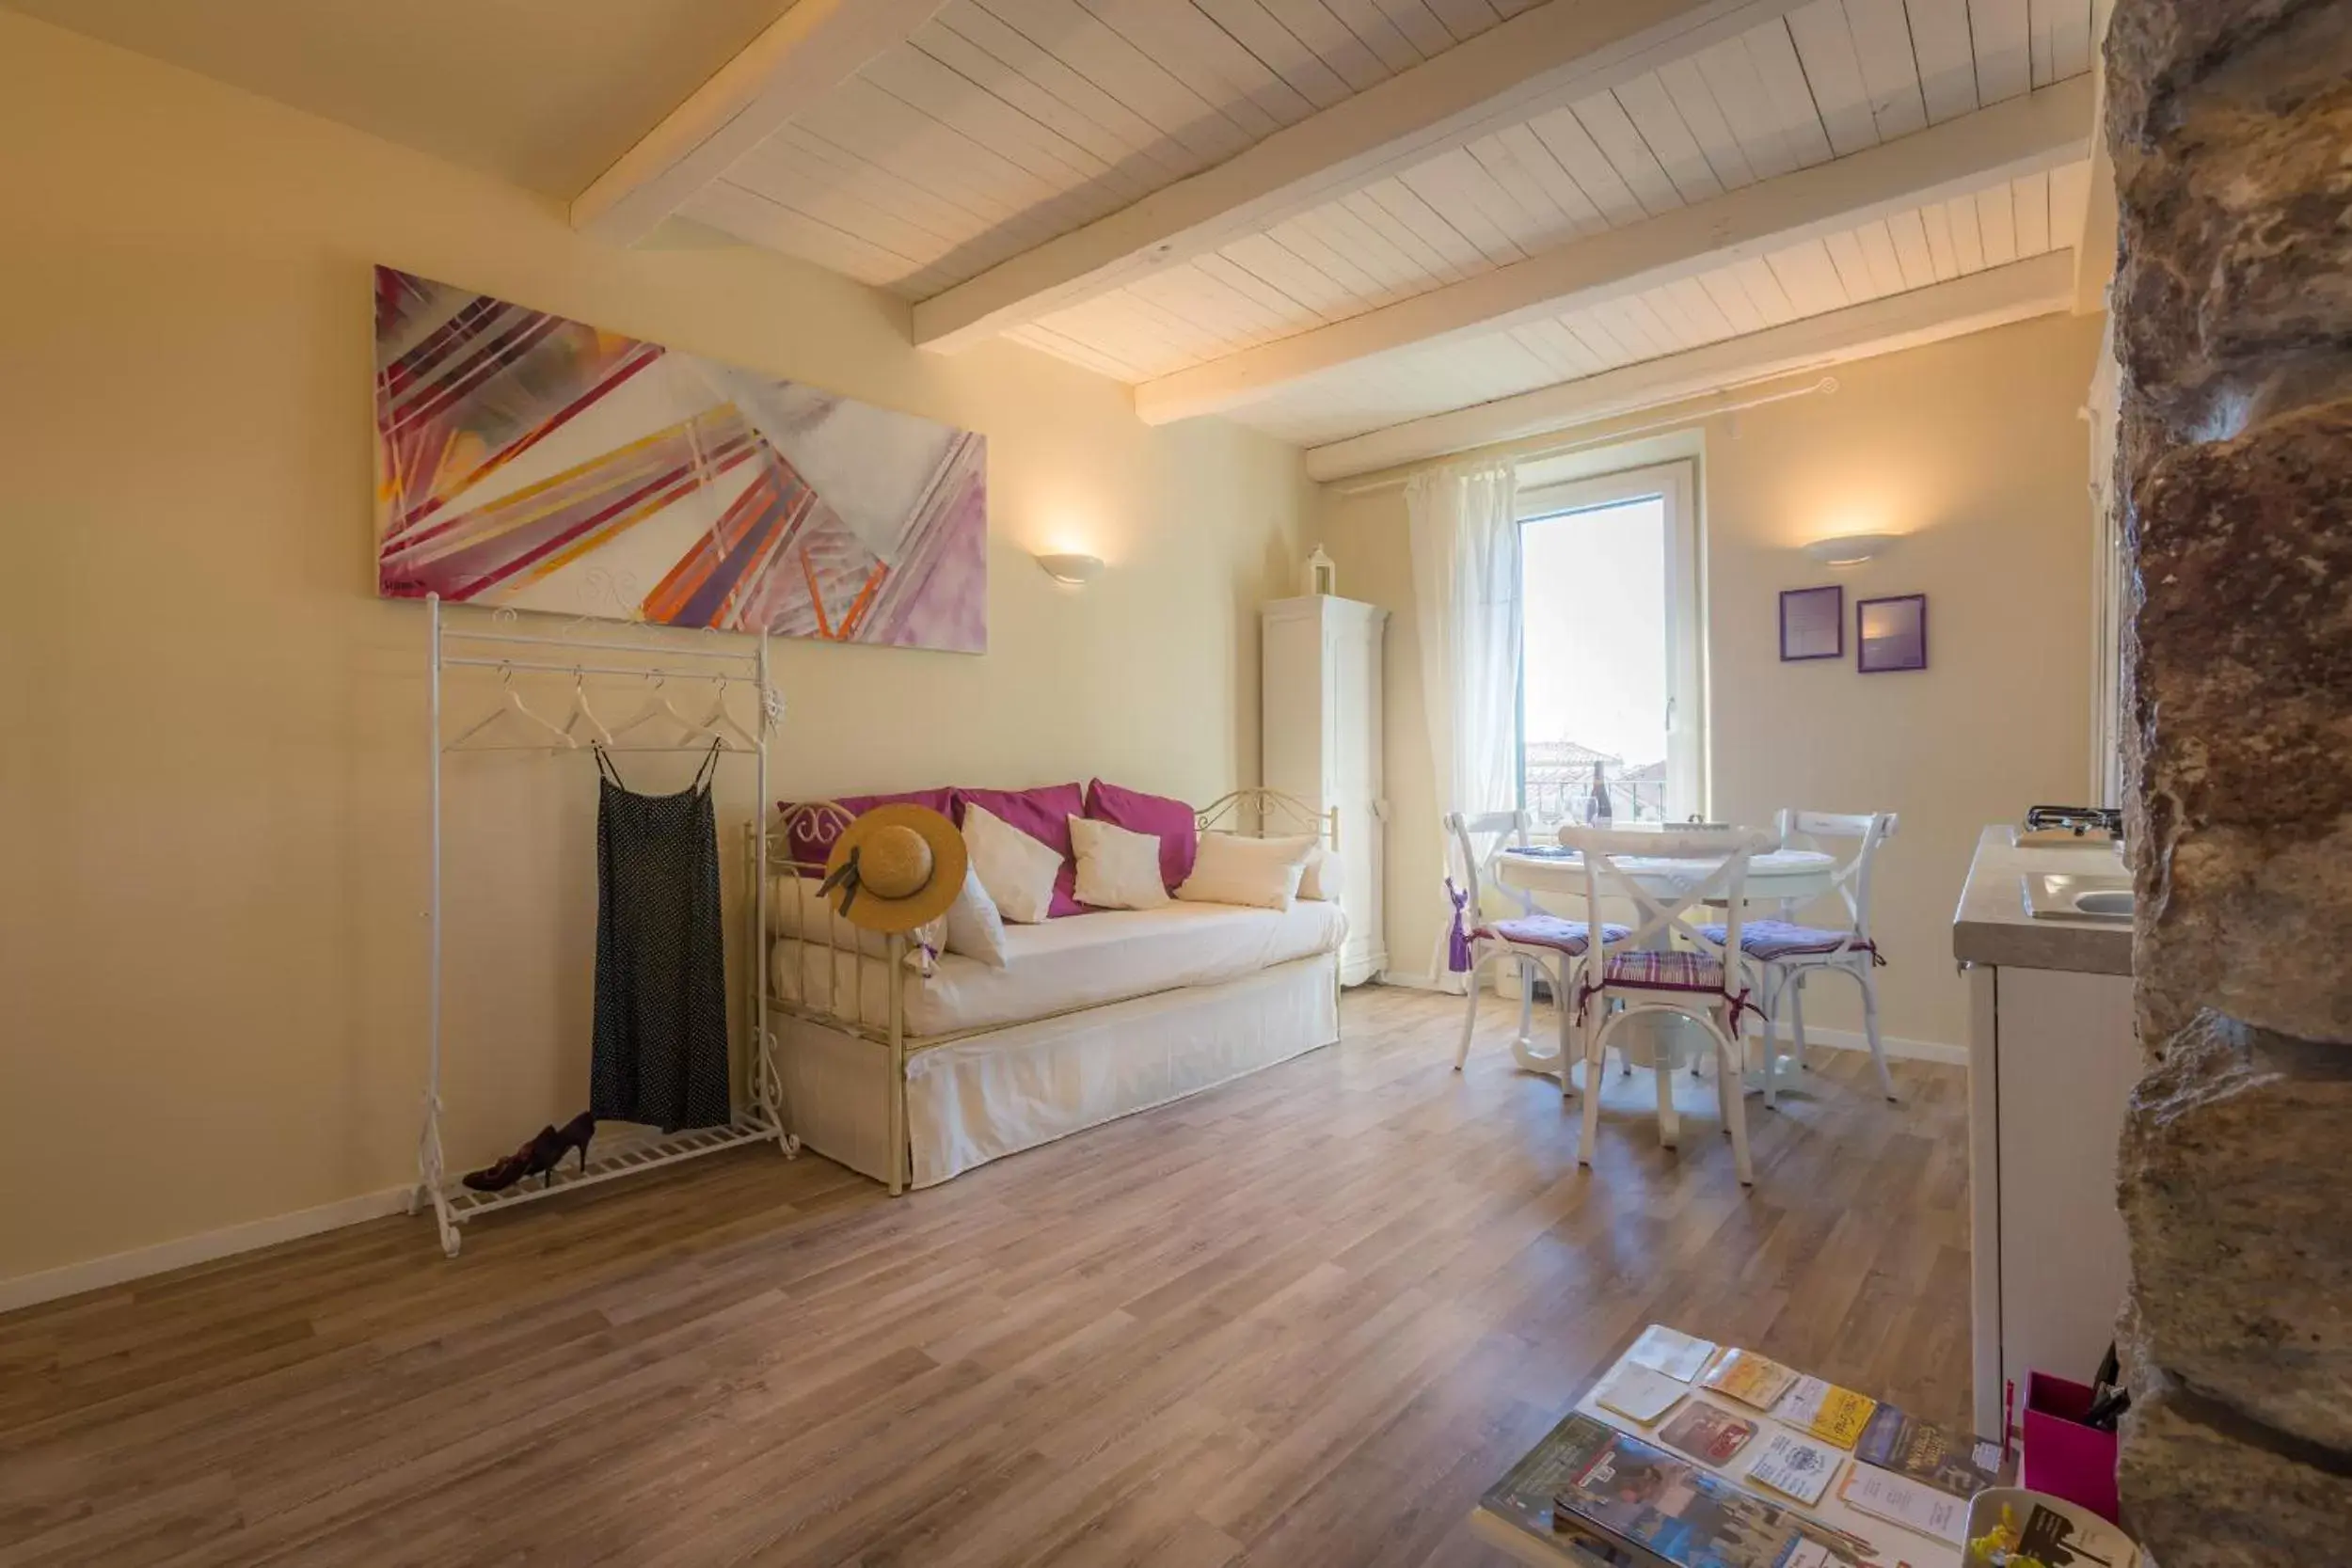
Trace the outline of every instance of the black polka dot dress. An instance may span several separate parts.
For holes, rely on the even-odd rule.
[[[730,1080],[718,843],[709,777],[718,755],[716,746],[690,789],[665,796],[640,795],[623,786],[607,753],[597,748],[599,911],[596,955],[591,1108],[598,1118],[655,1125],[667,1130],[724,1124],[730,1119]]]

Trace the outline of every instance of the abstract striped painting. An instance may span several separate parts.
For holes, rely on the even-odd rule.
[[[985,648],[986,437],[659,346],[392,269],[375,269],[378,571],[381,595],[485,603],[539,610],[871,643],[977,653]]]

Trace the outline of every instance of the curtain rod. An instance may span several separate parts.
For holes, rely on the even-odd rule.
[[[1728,414],[1817,393],[1834,394],[1840,385],[1835,376],[1824,375],[1806,385],[1742,400],[1689,408],[1674,415],[1507,454],[1517,463],[1527,463],[1615,443],[1652,433],[1684,426],[1721,414]],[[1344,498],[1405,486],[1413,469],[1393,471],[1386,477],[1337,483],[1332,487]]]

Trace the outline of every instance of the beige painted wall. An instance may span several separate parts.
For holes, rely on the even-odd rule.
[[[985,657],[779,643],[778,679],[791,707],[774,752],[780,791],[1053,782],[1095,772],[1200,800],[1256,776],[1256,603],[1289,589],[1310,495],[1295,451],[1216,421],[1149,431],[1117,385],[1011,346],[939,359],[908,349],[904,306],[826,274],[739,247],[616,251],[576,238],[545,201],[326,122],[0,11],[0,568],[12,591],[0,628],[0,1278],[384,1190],[409,1178],[422,1070],[423,610],[372,597],[369,264],[380,261],[986,432],[992,438],[991,640]],[[459,759],[451,778],[451,1157],[461,1164],[504,1149],[584,1101],[594,869],[592,769],[586,760]],[[1112,569],[1084,593],[1055,586],[1027,559],[1049,546],[1093,549]],[[749,784],[727,782],[722,818],[743,819]]]
[[[1642,443],[1613,467],[1697,453],[1703,499],[1714,814],[1762,822],[1779,806],[1901,813],[1901,833],[1882,859],[1880,933],[1892,966],[1881,973],[1883,1030],[1894,1037],[1955,1046],[1965,1040],[1965,995],[1949,956],[1948,923],[1980,826],[2017,818],[2033,802],[2077,800],[2088,787],[2090,582],[2087,428],[2078,418],[2099,339],[2098,319],[2049,318],[1839,368],[1840,391],[1723,416]],[[1396,487],[1351,498],[1327,486],[1321,529],[1346,594],[1388,606],[1389,948],[1397,970],[1424,969],[1445,912],[1403,496]],[[1855,598],[1916,592],[1930,595],[1930,670],[1863,677],[1852,670],[1851,615]],[[1836,580],[1848,589],[1849,653],[1845,661],[1783,664],[1777,660],[1777,592]],[[1909,535],[1888,557],[1832,573],[1795,552],[1807,538],[1882,529]],[[1851,987],[1808,987],[1808,1022],[1858,1029]]]

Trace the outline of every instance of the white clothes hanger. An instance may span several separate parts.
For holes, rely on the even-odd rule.
[[[584,672],[575,667],[575,690],[572,713],[564,725],[564,732],[577,746],[582,738],[591,738],[593,743],[601,744],[609,748],[612,742],[612,736],[590,707],[584,687]],[[583,720],[592,735],[584,737],[578,734],[577,727]]]
[[[758,742],[735,721],[725,705],[726,692],[729,682],[723,678],[715,694],[710,715],[702,721],[701,729],[721,742],[727,750],[758,750]]]
[[[505,701],[444,745],[444,751],[453,751],[502,721],[511,721],[510,716],[517,716],[551,738],[543,743],[552,748],[574,749],[580,742],[564,729],[553,724],[529,708],[513,684],[513,672],[510,666],[501,665],[501,679]]]
[[[708,732],[678,711],[665,692],[666,675],[660,672],[649,672],[648,676],[655,695],[640,712],[612,728],[609,735],[609,742],[631,734],[664,717],[678,726],[680,736],[676,744],[683,746],[697,738],[708,738]]]

